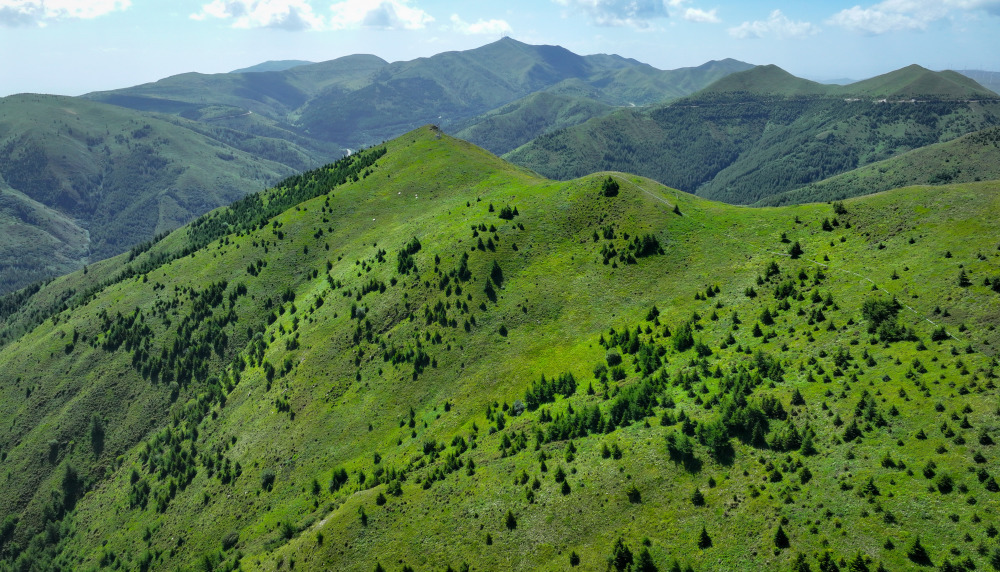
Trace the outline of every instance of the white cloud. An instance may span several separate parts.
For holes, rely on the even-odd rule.
[[[35,25],[44,26],[48,21],[70,19],[92,19],[119,10],[125,10],[131,5],[130,0],[0,0],[0,25],[7,26]]]
[[[434,20],[428,13],[411,5],[411,0],[341,0],[330,5],[330,17],[326,18],[313,7],[313,0],[215,0],[203,6],[200,12],[191,15],[191,19],[202,20],[214,18],[230,21],[233,28],[276,28],[296,31],[303,30],[336,30],[365,28],[388,29],[421,29]]]
[[[630,26],[638,28],[648,28],[651,20],[669,17],[663,0],[552,0],[556,3],[569,9],[585,13],[598,25],[605,26]],[[679,0],[668,0],[671,5],[679,5]]]
[[[411,30],[423,28],[434,20],[428,13],[410,4],[410,0],[343,0],[332,5],[331,9],[333,13],[330,24],[331,29],[371,28],[388,29],[404,29]]]
[[[512,32],[512,28],[506,21],[494,19],[486,20],[480,19],[473,23],[469,23],[462,20],[456,13],[451,16],[452,28],[459,33],[470,35],[484,34],[491,35],[508,34]]]
[[[305,0],[214,0],[210,3],[204,5],[199,13],[192,14],[191,18],[199,21],[214,18],[225,20],[231,20],[233,28],[249,29],[254,28],[275,28],[295,31],[299,30],[322,29],[324,25],[322,18],[315,13],[311,5]]]
[[[970,12],[983,11],[995,15],[1000,15],[1000,0],[886,0],[866,8],[857,5],[834,14],[827,22],[852,31],[867,34],[879,34],[903,30],[921,30],[936,21],[952,17],[959,12]]]
[[[819,28],[808,22],[791,20],[779,10],[774,10],[766,21],[744,22],[740,25],[729,29],[730,35],[740,39],[751,39],[762,38],[766,36],[775,36],[779,38],[802,38],[819,33]]]
[[[717,10],[713,9],[707,11],[695,8],[686,8],[682,15],[685,20],[701,23],[717,23],[721,22],[720,18],[717,15]]]

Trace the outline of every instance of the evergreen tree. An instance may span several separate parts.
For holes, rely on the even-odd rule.
[[[639,554],[638,558],[633,569],[637,572],[657,572],[658,568],[655,564],[647,547],[643,547]]]
[[[790,544],[789,539],[784,531],[782,526],[780,524],[774,536],[774,542],[776,547],[780,549],[788,548]]]
[[[789,251],[790,257],[792,259],[798,259],[804,252],[800,245],[800,244],[797,240],[792,246]]]
[[[708,548],[712,546],[712,540],[707,531],[703,525],[698,541],[698,547],[702,549]]]
[[[506,517],[506,520],[505,524],[508,530],[515,530],[517,527],[517,522],[516,518],[511,510],[508,510]]]
[[[622,572],[630,569],[634,561],[632,552],[624,542],[623,538],[619,537],[612,550],[612,553],[609,564],[617,571]]]

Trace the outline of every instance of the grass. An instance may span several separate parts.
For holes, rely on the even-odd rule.
[[[996,446],[977,443],[980,429],[998,438],[994,323],[1000,299],[983,280],[999,273],[996,182],[908,188],[830,205],[751,209],[710,202],[633,175],[608,172],[566,182],[547,181],[428,127],[391,141],[370,171],[257,225],[136,276],[102,287],[93,299],[47,318],[0,349],[0,413],[3,419],[0,516],[18,515],[17,529],[1,546],[5,567],[18,561],[85,570],[112,561],[134,569],[147,552],[154,568],[192,568],[295,569],[458,568],[464,561],[477,569],[567,569],[575,552],[583,569],[604,568],[619,536],[637,557],[644,543],[661,571],[674,560],[699,570],[787,569],[801,552],[815,569],[824,552],[850,561],[858,552],[892,570],[912,567],[905,549],[918,534],[935,565],[967,559],[986,568],[996,543],[986,533],[1000,501],[974,471],[996,472]],[[733,454],[716,456],[694,436],[698,471],[672,461],[665,440],[683,430],[680,411],[703,428],[720,419],[727,400],[742,397],[761,408],[772,397],[788,415],[772,413],[765,436],[770,442],[790,426],[815,430],[816,454],[727,439]],[[231,309],[237,319],[221,327],[229,341],[202,359],[208,370],[176,388],[146,378],[134,367],[135,349],[103,349],[115,330],[99,317],[139,308],[152,334],[136,338],[152,357],[177,344],[191,353]],[[89,282],[158,255],[184,250],[189,230],[181,228],[134,259],[123,256],[46,285],[8,318],[7,328]],[[596,406],[604,416],[645,383],[657,400],[608,431],[551,440],[546,437],[570,412]],[[638,355],[621,346],[624,379],[603,381],[593,373],[609,351],[600,341],[635,329],[663,363],[645,375],[636,370]],[[860,307],[875,295],[903,302],[897,319],[921,341],[872,342]],[[516,417],[510,413],[530,386],[572,372],[577,390]],[[87,491],[66,514],[47,513],[67,463],[84,475]],[[605,245],[624,251],[632,238],[655,235],[664,253],[603,264]],[[220,302],[185,335],[179,328],[222,278],[228,281]],[[675,350],[674,336],[688,320],[712,355]],[[929,458],[955,481],[951,493],[931,492],[922,470]],[[416,376],[414,363],[385,361],[386,350],[418,348],[432,361]],[[396,253],[415,236],[422,243],[410,275],[397,272]],[[154,469],[195,450],[190,480]],[[152,491],[147,508],[130,507],[133,468]],[[94,411],[107,427],[103,451],[96,456],[87,436]],[[503,269],[495,303],[483,292],[494,260]],[[757,370],[757,349],[781,362],[782,377]],[[765,308],[777,314],[765,340],[750,333]],[[469,280],[440,284],[468,253]],[[743,394],[726,384],[742,367],[754,381]],[[426,320],[440,300],[456,327]],[[929,319],[944,325],[955,338],[932,341]],[[603,197],[602,182],[610,175],[620,184],[617,197]],[[796,297],[778,300],[774,289],[791,279]],[[220,477],[225,460],[242,472],[225,484]],[[844,431],[856,420],[863,436],[845,442]],[[349,477],[332,493],[329,483],[339,468]],[[790,547],[778,550],[773,539],[780,524]],[[805,249],[800,260],[785,256],[795,240]],[[372,280],[386,284],[385,292],[360,293]],[[43,533],[46,520],[62,528],[56,539]],[[221,539],[238,531],[237,544],[224,552]],[[177,489],[159,512],[154,500],[169,493],[172,482]],[[520,213],[510,221],[497,216],[509,204]],[[704,507],[690,503],[695,487],[706,497]],[[697,548],[703,525],[713,545]],[[493,240],[495,251],[477,248],[478,238]],[[602,456],[603,446],[620,449],[621,458]],[[958,286],[958,271],[965,270],[973,285]],[[568,494],[555,477],[558,467],[566,474]],[[267,262],[255,276],[246,270],[259,259]],[[834,357],[846,349],[852,359],[837,365]],[[264,361],[279,371],[269,383]],[[870,478],[880,494],[863,493]],[[801,462],[813,475],[803,484]],[[780,271],[764,278],[772,260]],[[888,451],[897,467],[882,465]],[[805,403],[791,404],[796,389]]]

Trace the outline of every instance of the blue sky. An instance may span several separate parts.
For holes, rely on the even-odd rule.
[[[327,60],[355,53],[372,53],[390,61],[406,60],[446,51],[474,48],[506,35],[531,44],[559,44],[579,54],[616,53],[665,69],[698,65],[712,59],[733,58],[756,64],[774,63],[799,76],[817,79],[847,78],[862,79],[915,63],[933,69],[983,69],[1000,72],[1000,0],[883,0],[879,2],[686,0],[508,0],[504,2],[429,0],[0,0],[0,96],[23,91],[71,95],[133,85],[188,71],[219,73],[273,59]]]

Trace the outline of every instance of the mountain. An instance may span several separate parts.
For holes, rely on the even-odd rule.
[[[968,84],[970,80],[954,78],[956,74],[929,72],[915,66],[847,86],[829,86],[797,78],[774,66],[763,66],[728,75],[696,94],[668,104],[639,110],[624,110],[541,136],[504,157],[551,178],[566,179],[605,169],[635,172],[707,198],[738,204],[747,204],[924,146],[945,141],[999,124],[1000,100],[985,89]]]
[[[770,196],[759,202],[756,206],[773,206],[811,202],[834,201],[911,185],[936,185],[1000,179],[1000,126],[966,135],[947,142],[930,145],[881,161],[793,190]]]
[[[278,121],[285,129],[352,149],[388,139],[425,123],[435,123],[450,131],[468,127],[481,115],[485,121],[500,108],[542,91],[616,106],[647,105],[693,93],[726,74],[751,67],[735,60],[712,61],[698,67],[663,71],[637,61],[613,55],[580,56],[558,46],[529,45],[507,37],[479,48],[390,64],[374,56],[356,55],[321,63],[266,71],[251,68],[227,74],[183,74],[136,87],[89,94],[85,97],[130,108],[178,114],[191,119],[213,121],[250,112]],[[498,137],[521,144],[528,141],[504,133]],[[562,124],[557,119],[545,131]]]
[[[1000,93],[1000,73],[991,71],[973,70],[958,70],[959,73],[974,80],[981,85],[991,90],[996,93]]]
[[[214,120],[222,109],[223,114],[240,116],[248,111],[278,121],[285,127],[291,127],[286,117],[314,96],[330,89],[353,89],[366,84],[371,75],[387,64],[383,59],[371,55],[352,55],[321,63],[298,66],[281,71],[211,74],[187,73],[169,77],[152,83],[117,90],[85,94],[84,98],[138,110],[175,114],[194,120]]]
[[[120,253],[163,232],[175,229],[197,216],[322,162],[321,157],[333,151],[261,124],[256,135],[170,117],[159,117],[76,98],[36,95],[18,95],[0,99],[0,217],[5,229],[0,240],[0,292],[8,292],[35,282],[82,268],[85,264]]]
[[[508,152],[533,139],[550,131],[583,123],[587,120],[605,115],[614,109],[609,105],[589,99],[555,94],[547,91],[533,94],[498,109],[454,125],[451,129],[456,136],[476,144],[498,155]]]
[[[78,99],[17,97],[5,99],[0,178],[0,218],[10,230],[0,242],[0,292],[6,292],[118,253],[188,221],[194,216],[300,171],[429,122],[437,123],[503,154],[542,134],[610,112],[617,105],[644,105],[688,93],[749,64],[728,60],[665,72],[630,59],[612,55],[579,56],[557,46],[534,46],[506,39],[476,49],[391,64],[373,55],[352,55],[325,62],[271,62],[225,74],[186,73],[130,88],[88,94]],[[138,148],[131,143],[144,137]]]
[[[900,98],[912,97],[921,98],[932,98],[936,100],[955,99],[997,98],[996,94],[986,89],[974,80],[954,71],[933,72],[917,65],[911,65],[904,68],[866,80],[841,87],[843,93],[861,97]]]
[[[229,73],[243,73],[266,72],[278,72],[299,66],[313,64],[313,62],[302,60],[270,60],[250,67],[234,70]]]
[[[906,189],[825,205],[748,209],[707,201],[630,174],[600,173],[568,182],[547,181],[429,126],[240,200],[142,248],[0,301],[0,409],[6,422],[0,440],[4,487],[0,497],[0,566],[4,569],[293,569],[297,570],[609,568],[718,570],[953,567],[985,569],[996,556],[998,400],[995,356],[998,262],[1000,183],[989,182]]]

